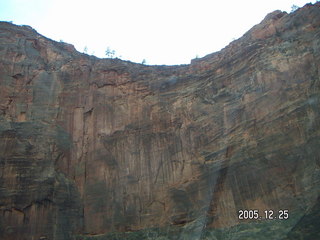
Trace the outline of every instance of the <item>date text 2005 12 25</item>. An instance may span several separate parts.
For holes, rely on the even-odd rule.
[[[239,210],[238,213],[238,219],[241,220],[273,220],[277,219],[282,220],[287,220],[289,217],[289,210],[285,209],[286,210],[280,210],[276,211],[269,209],[271,210],[264,210],[262,213],[257,210]]]

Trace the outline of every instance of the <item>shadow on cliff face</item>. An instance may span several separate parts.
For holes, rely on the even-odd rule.
[[[0,194],[1,198],[0,207],[0,239],[16,239],[17,234],[22,238],[27,238],[31,235],[41,237],[46,237],[46,239],[69,239],[71,235],[70,229],[79,228],[82,224],[82,217],[80,197],[78,192],[74,184],[62,174],[56,172],[54,163],[61,157],[62,152],[68,150],[69,138],[68,134],[61,129],[56,127],[50,128],[46,124],[33,122],[26,122],[20,123],[14,122],[8,123],[0,122],[0,150],[1,154],[0,161],[1,182]]]
[[[306,212],[291,230],[287,235],[287,236],[286,240],[303,239],[308,240],[319,239],[320,237],[320,228],[319,230],[320,222],[320,199],[319,196],[314,206],[310,207]]]

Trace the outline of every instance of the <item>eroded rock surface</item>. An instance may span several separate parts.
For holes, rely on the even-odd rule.
[[[292,239],[306,232],[306,224],[300,219],[312,219],[319,222],[320,160],[320,77],[320,9],[318,4],[308,5],[290,15],[276,10],[243,36],[220,51],[192,61],[190,65],[172,66],[147,66],[115,59],[99,59],[77,52],[72,45],[54,42],[40,35],[29,27],[0,22],[0,239],[47,239],[98,238],[110,232],[124,232],[148,229],[178,228],[178,235],[187,239],[226,239],[224,234],[237,239],[250,239],[244,232],[261,233],[261,239]],[[238,214],[239,209],[258,209],[262,217],[265,210],[289,210],[290,220],[239,221]],[[170,234],[160,239],[179,239]],[[320,234],[315,226],[311,238]],[[277,235],[273,233],[274,226],[279,227]]]

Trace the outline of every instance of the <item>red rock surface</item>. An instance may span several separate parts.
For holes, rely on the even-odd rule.
[[[190,65],[172,66],[148,66],[115,59],[100,59],[77,52],[72,45],[55,42],[40,35],[29,27],[0,22],[0,239],[70,239],[77,234],[85,236],[117,231],[128,231],[167,226],[177,226],[197,232],[206,229],[221,229],[239,225],[238,210],[243,209],[273,210],[288,209],[295,218],[285,227],[280,239],[292,236],[291,229],[299,229],[299,219],[308,217],[319,201],[320,131],[319,113],[320,25],[320,9],[318,4],[308,5],[290,15],[276,10],[243,36],[220,51],[192,61]]]

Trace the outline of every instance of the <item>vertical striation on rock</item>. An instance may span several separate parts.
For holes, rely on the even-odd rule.
[[[115,59],[100,59],[77,52],[72,45],[52,41],[25,26],[17,26],[4,22],[0,22],[0,239],[63,239],[107,237],[109,232],[126,232],[150,229],[166,229],[179,229],[177,234],[186,239],[248,239],[248,232],[256,239],[294,239],[298,236],[308,236],[301,239],[316,239],[320,235],[315,223],[319,223],[320,137],[320,78],[320,4],[308,5],[291,14],[275,11],[237,40],[220,51],[192,61],[190,65],[170,66],[148,66]],[[263,216],[265,210],[289,210],[290,220],[240,221],[238,210],[255,210]],[[164,239],[176,239],[172,234]],[[147,235],[141,235],[139,239],[148,239]],[[308,227],[311,233],[306,235]]]

